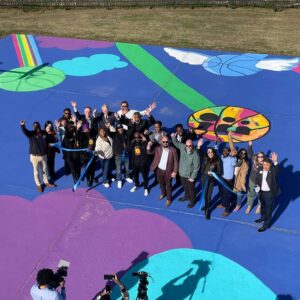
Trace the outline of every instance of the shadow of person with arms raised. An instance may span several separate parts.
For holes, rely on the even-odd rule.
[[[273,224],[277,221],[287,208],[291,202],[295,201],[296,199],[300,197],[300,171],[294,171],[293,165],[289,165],[285,166],[285,165],[288,160],[287,158],[280,162],[279,167],[280,165],[279,174],[279,184],[281,189],[281,193],[275,200],[273,211],[273,218],[272,222]]]
[[[290,295],[277,295],[276,300],[294,300],[295,298]]]
[[[203,279],[202,288],[202,294],[204,293],[206,284],[207,276],[210,270],[211,261],[203,260],[196,260],[191,263],[196,266],[196,270],[195,274],[192,274],[195,269],[194,266],[181,275],[173,279],[162,287],[162,295],[156,300],[181,300],[188,299],[190,300],[195,299],[199,299],[199,295],[195,295],[196,289],[200,280]],[[184,281],[180,284],[178,282],[182,280]]]

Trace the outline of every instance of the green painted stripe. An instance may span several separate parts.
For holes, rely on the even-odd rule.
[[[209,107],[216,105],[192,88],[186,84],[178,78],[171,72],[158,60],[150,54],[144,49],[139,45],[135,44],[121,43],[115,43],[120,52],[125,56],[127,60],[139,70],[147,77],[154,82],[170,95],[189,108],[195,111]]]
[[[26,55],[25,49],[23,43],[23,42],[20,35],[18,34],[16,35],[18,42],[19,46],[21,51],[20,51],[22,56],[23,62],[25,67],[29,67],[29,65],[30,67],[29,62]]]

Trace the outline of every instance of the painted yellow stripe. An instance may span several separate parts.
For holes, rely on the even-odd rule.
[[[26,36],[23,34],[22,33],[21,38],[23,44],[27,59],[28,63],[28,66],[35,66],[35,63],[30,50]]]
[[[20,49],[23,63],[23,66],[28,66],[28,63],[27,58],[25,52],[25,51],[22,40],[21,39],[21,35],[17,34],[19,35],[16,35],[18,43],[19,49]]]

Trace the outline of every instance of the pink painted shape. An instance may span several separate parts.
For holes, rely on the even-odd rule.
[[[39,36],[36,38],[39,43],[39,47],[44,48],[56,48],[64,50],[78,50],[86,48],[108,48],[113,46],[114,44],[113,42],[101,41],[86,40],[67,38],[52,37],[46,36]]]
[[[98,290],[104,286],[103,273],[113,273],[131,268],[131,262],[144,252],[148,252],[150,256],[173,248],[192,248],[191,242],[182,229],[171,221],[157,214],[137,209],[122,209],[116,211],[104,197],[96,191],[92,191],[87,194],[82,188],[75,193],[65,190],[45,194],[30,202],[15,196],[0,196],[0,238],[1,242],[0,265],[0,274],[2,286],[6,288],[0,290],[0,299],[29,299],[29,290],[34,283],[37,270],[44,267],[56,268],[58,261],[62,258],[71,262],[71,266],[67,281],[67,291],[69,299],[91,299]]]
[[[19,65],[19,67],[23,67],[24,65],[22,57],[20,50],[19,44],[18,43],[17,38],[15,34],[13,34],[12,37],[14,47],[17,57]]]
[[[297,73],[300,73],[300,64],[298,64],[298,66],[291,71],[293,71]]]

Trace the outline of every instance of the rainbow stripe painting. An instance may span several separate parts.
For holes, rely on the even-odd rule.
[[[42,64],[42,61],[39,53],[34,39],[32,35],[17,34],[13,34],[12,37],[13,43],[20,67],[31,67],[38,66]]]

